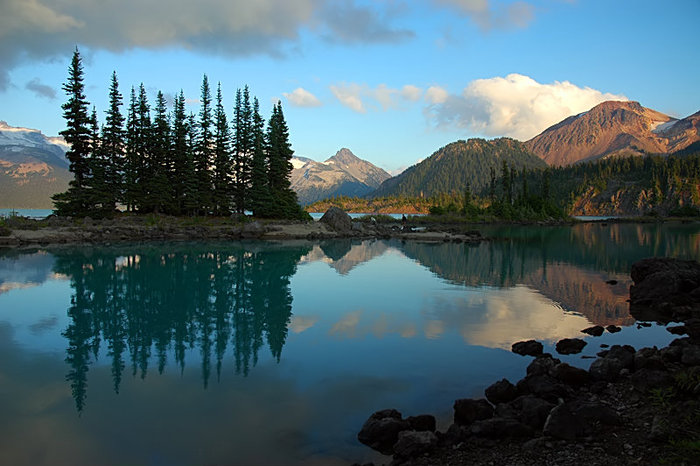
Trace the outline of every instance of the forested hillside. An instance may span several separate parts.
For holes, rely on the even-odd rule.
[[[428,158],[397,176],[385,181],[370,197],[397,196],[431,197],[443,193],[462,192],[468,187],[474,192],[481,192],[491,185],[493,176],[500,170],[503,163],[516,170],[546,168],[545,162],[529,152],[521,142],[508,138],[501,138],[492,140],[476,139],[462,140],[449,144],[435,152]]]

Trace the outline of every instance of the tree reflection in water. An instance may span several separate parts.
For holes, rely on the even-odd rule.
[[[227,349],[232,346],[236,373],[246,375],[257,364],[259,350],[266,342],[273,357],[279,362],[291,317],[292,301],[290,282],[300,258],[309,252],[309,246],[242,243],[211,245],[205,243],[181,245],[166,244],[117,248],[93,248],[56,251],[55,272],[69,276],[73,293],[67,313],[71,320],[63,335],[68,341],[66,361],[70,368],[67,375],[78,412],[82,411],[86,401],[89,368],[105,343],[110,360],[114,390],[118,393],[128,357],[133,375],[145,378],[152,356],[157,361],[159,374],[163,372],[171,351],[180,370],[184,371],[186,350],[198,348],[201,354],[203,384],[206,389],[210,379],[213,363],[218,379]]]

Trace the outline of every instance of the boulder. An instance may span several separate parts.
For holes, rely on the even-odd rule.
[[[524,356],[526,355],[531,356],[537,356],[543,354],[543,344],[535,340],[529,340],[527,341],[522,341],[512,344],[512,352]]]
[[[394,409],[388,409],[374,412],[364,424],[357,437],[360,442],[381,453],[389,455],[393,453],[393,446],[398,440],[399,433],[410,428],[409,423],[402,419],[401,413]]]
[[[454,423],[458,425],[467,426],[478,420],[488,419],[492,417],[494,412],[493,406],[485,399],[457,399],[454,404]]]
[[[580,353],[587,344],[584,340],[577,338],[566,338],[557,342],[556,347],[556,351],[560,354],[566,355],[571,354],[575,354]]]
[[[647,369],[664,370],[666,367],[662,354],[655,346],[651,348],[643,348],[637,351],[634,356],[634,370]]]
[[[485,393],[487,400],[495,405],[499,403],[503,403],[508,402],[516,398],[518,394],[516,387],[505,378],[497,382],[486,388]]]
[[[339,233],[347,233],[352,231],[353,225],[351,218],[345,211],[337,207],[333,206],[326,211],[319,221],[325,224],[333,230]]]
[[[601,336],[604,332],[605,331],[604,327],[600,325],[596,325],[596,326],[589,327],[580,331],[583,333],[594,336]]]
[[[573,401],[563,403],[552,409],[545,423],[543,430],[545,435],[568,440],[572,440],[590,435],[596,430],[598,425],[619,425],[622,421],[619,415],[610,407],[599,402]]]
[[[568,385],[577,386],[586,384],[589,380],[589,372],[583,369],[571,366],[566,363],[559,363],[550,370],[551,375],[558,380]]]
[[[548,375],[529,375],[518,382],[517,386],[519,393],[531,394],[554,403],[560,398],[564,398],[569,396],[573,393],[571,388],[561,383],[556,379]]]
[[[547,375],[555,366],[561,362],[559,359],[553,358],[550,354],[546,353],[535,359],[527,366],[526,372],[528,376],[541,375]]]
[[[420,431],[426,431],[435,432],[436,428],[436,418],[431,415],[426,414],[422,415],[414,416],[409,416],[406,420],[409,425],[411,430]]]
[[[596,380],[608,381],[614,381],[619,375],[623,367],[622,363],[619,360],[610,358],[597,358],[591,365],[589,369],[589,373],[592,378]]]
[[[616,333],[621,331],[622,330],[621,327],[611,324],[605,327],[605,329],[610,333]]]
[[[668,258],[647,258],[632,264],[631,275],[634,284],[630,288],[630,313],[639,320],[655,320],[665,323],[677,319],[679,312],[688,317],[688,310],[696,315],[700,312],[700,302],[696,291],[700,285],[700,265],[697,261]]]
[[[438,442],[437,436],[433,432],[427,431],[419,431],[407,430],[399,433],[397,441],[393,446],[393,453],[395,457],[404,459],[409,458],[414,458],[422,455],[434,449]]]
[[[632,369],[634,366],[634,360],[636,352],[635,348],[629,345],[614,345],[605,352],[604,357],[608,359],[617,359],[621,363],[623,368]]]

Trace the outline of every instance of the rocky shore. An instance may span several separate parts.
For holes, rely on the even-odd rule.
[[[355,238],[396,238],[408,240],[434,241],[475,242],[483,240],[479,231],[463,231],[434,227],[414,227],[399,221],[388,223],[379,223],[375,221],[354,221],[342,210],[332,206],[320,220],[311,222],[251,221],[244,219],[182,218],[151,215],[141,216],[123,215],[110,219],[94,220],[88,217],[80,219],[52,217],[42,220],[34,220],[19,218],[5,220],[6,226],[0,228],[0,247],[44,246],[66,244],[104,244],[151,241],[165,241],[236,240],[254,239],[265,240]]]
[[[394,409],[379,410],[369,417],[358,434],[358,441],[386,455],[392,455],[392,465],[608,465],[700,464],[700,266],[697,262],[654,257],[633,264],[631,274],[634,284],[630,290],[630,312],[639,320],[655,320],[661,323],[679,322],[667,329],[680,337],[664,348],[637,348],[615,345],[600,352],[588,370],[573,367],[542,351],[543,345],[537,341],[518,342],[513,345],[513,352],[534,358],[527,368],[527,375],[516,383],[503,379],[489,386],[482,399],[459,399],[455,401],[453,423],[443,432],[436,430],[436,419],[428,414],[406,417]],[[579,338],[557,343],[557,351],[562,354],[577,353],[586,342]],[[613,326],[606,329],[596,326],[581,331],[594,336],[619,330]]]

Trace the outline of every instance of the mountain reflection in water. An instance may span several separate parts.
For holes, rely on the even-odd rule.
[[[392,406],[410,413],[448,411],[454,398],[480,395],[487,384],[503,377],[519,378],[528,360],[508,352],[514,340],[537,338],[551,345],[562,337],[582,336],[580,330],[592,324],[632,325],[626,301],[632,262],[655,254],[700,259],[700,227],[696,225],[607,225],[566,227],[483,227],[484,234],[496,239],[477,244],[429,243],[370,240],[204,243],[168,243],[0,252],[0,367],[0,377],[7,382],[8,398],[42,399],[43,408],[26,401],[1,409],[18,431],[0,442],[3,451],[13,451],[14,464],[51,464],[22,456],[30,441],[76,464],[148,464],[136,430],[125,442],[135,451],[120,448],[108,440],[109,423],[123,427],[124,418],[147,406],[162,416],[185,418],[200,446],[193,452],[176,432],[159,422],[170,456],[171,464],[237,462],[241,464],[304,464],[362,460],[366,450],[355,442],[355,432],[371,411]],[[212,435],[194,434],[220,412],[238,437],[227,447],[220,446]],[[58,431],[47,426],[62,426],[69,436],[89,436],[94,445],[81,452],[52,445]],[[72,420],[63,412],[60,386],[81,418]],[[49,345],[61,352],[61,366],[48,362]],[[58,372],[60,381],[36,383],[30,379]],[[115,458],[111,463],[95,455],[109,445]],[[607,336],[592,340],[586,351],[594,354]],[[153,430],[158,416],[153,414],[143,428]],[[570,356],[567,362],[584,365],[579,356]],[[30,432],[46,432],[32,441]],[[630,338],[625,330],[614,338]]]

